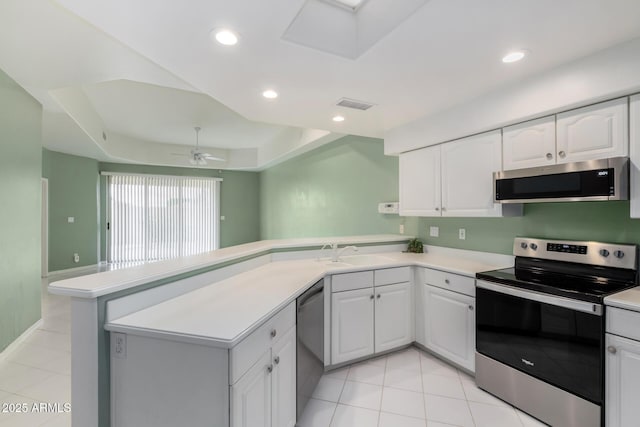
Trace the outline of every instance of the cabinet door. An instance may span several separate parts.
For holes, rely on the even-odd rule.
[[[493,172],[501,170],[501,131],[497,130],[441,145],[442,187],[442,216],[471,216],[475,217],[492,216],[501,216],[501,204],[494,203]]]
[[[475,298],[427,285],[422,285],[423,308],[424,312],[426,347],[447,359],[473,372],[475,368],[475,319],[474,315],[475,305]]]
[[[271,426],[271,406],[272,402],[271,391],[272,386],[271,381],[271,372],[273,368],[271,357],[271,350],[267,350],[246,374],[231,387],[231,427],[267,427]]]
[[[630,178],[631,185],[630,188],[630,214],[631,218],[640,218],[640,185],[635,185],[640,182],[640,95],[631,96],[630,105]]]
[[[332,333],[332,365],[373,354],[374,348],[374,313],[373,288],[332,293],[332,323],[331,327]]]
[[[606,334],[606,346],[609,351],[605,352],[606,376],[605,374],[606,388],[605,397],[607,410],[606,415],[608,427],[622,427],[638,425],[640,418],[640,405],[638,405],[638,395],[640,395],[640,342],[616,336],[617,335]]]
[[[296,327],[294,326],[273,345],[271,354],[273,366],[272,379],[272,425],[275,427],[294,427],[296,422]]]
[[[512,126],[503,128],[503,169],[508,170],[548,165],[555,164],[556,142],[556,133],[555,116],[550,116],[539,119]]]
[[[408,282],[375,287],[376,300],[375,309],[375,351],[376,353],[396,348],[410,343],[414,341],[414,319],[413,286]]]
[[[557,163],[563,163],[629,155],[628,154],[628,98],[623,98],[563,113],[557,115]]]
[[[440,146],[433,146],[401,154],[399,161],[399,204],[400,215],[409,216],[440,216],[441,196],[440,153]]]

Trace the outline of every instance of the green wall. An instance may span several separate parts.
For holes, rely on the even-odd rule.
[[[384,215],[377,212],[378,202],[398,201],[398,158],[383,156],[383,140],[352,136],[348,136],[264,171],[260,173],[260,230],[262,239],[390,233],[397,233],[401,219],[396,215]]]
[[[0,352],[40,318],[41,268],[41,135],[42,110],[41,105],[30,96],[0,69],[0,199],[2,203],[0,216]]]
[[[257,172],[252,172],[190,168],[166,167],[129,164],[106,163],[99,163],[100,171],[155,174],[161,175],[197,176],[219,177],[223,179],[220,188],[220,215],[226,218],[220,222],[220,247],[226,247],[258,240],[260,235],[259,189],[259,176]],[[106,254],[106,241],[104,237],[105,227],[101,227],[102,239],[102,247],[103,260]],[[101,200],[105,200],[105,194],[103,190]],[[105,206],[104,201],[100,206]]]
[[[49,271],[56,271],[96,264],[98,257],[98,164],[97,160],[42,149],[42,176],[48,179],[49,183]],[[79,255],[79,262],[75,264],[74,259],[75,252]],[[74,223],[68,223],[68,217],[74,217]]]

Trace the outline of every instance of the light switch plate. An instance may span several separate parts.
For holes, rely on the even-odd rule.
[[[435,226],[430,226],[429,231],[430,237],[439,237],[439,227]]]
[[[466,229],[462,228],[460,228],[459,231],[459,239],[461,240],[465,240],[466,238]]]
[[[70,223],[74,223],[75,221],[75,217],[71,217],[71,216],[67,218],[69,224]]]

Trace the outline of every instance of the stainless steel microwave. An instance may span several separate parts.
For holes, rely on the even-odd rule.
[[[494,172],[494,198],[497,203],[517,203],[540,202],[625,200],[629,200],[629,159],[625,157],[612,158],[514,170]]]

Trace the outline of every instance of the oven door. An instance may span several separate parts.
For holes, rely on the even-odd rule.
[[[479,280],[476,291],[476,346],[477,352],[599,405],[603,403],[603,337],[604,325],[601,305],[544,294]]]

